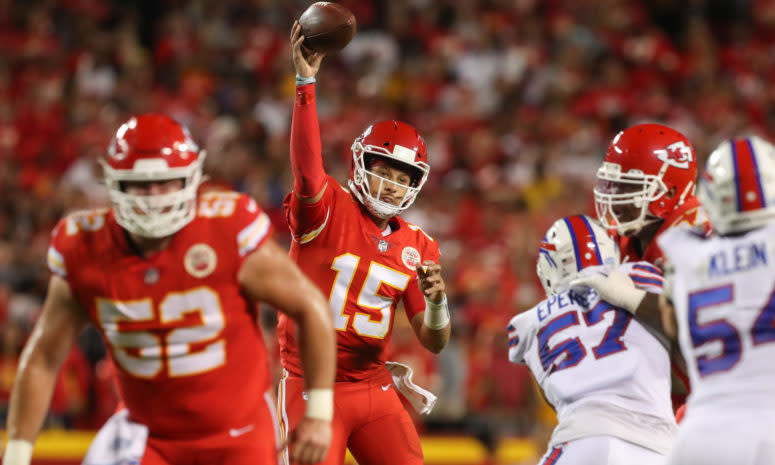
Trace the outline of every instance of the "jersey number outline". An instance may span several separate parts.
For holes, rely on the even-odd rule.
[[[383,284],[401,291],[405,291],[411,276],[373,261],[369,265],[369,269],[356,301],[358,307],[363,308],[373,309],[381,313],[381,319],[377,321],[373,320],[370,314],[359,312],[353,314],[352,328],[359,335],[372,338],[381,339],[385,338],[390,328],[392,320],[392,308],[395,301],[391,298],[378,293]],[[344,311],[347,303],[351,285],[361,257],[348,253],[335,257],[330,268],[338,273],[332,287],[329,299],[330,306],[333,313],[335,329],[339,331],[347,331],[350,318]]]
[[[549,348],[549,339],[557,333],[569,327],[580,324],[577,311],[571,311],[558,316],[544,326],[537,334],[539,355],[544,371],[552,373],[578,365],[587,356],[587,351],[578,337],[568,338]],[[603,338],[600,343],[592,348],[592,352],[596,359],[603,358],[628,349],[621,339],[626,331],[632,318],[630,314],[600,300],[589,312],[583,312],[584,326],[591,327],[603,321],[605,312],[614,311],[615,315]],[[566,358],[558,364],[554,364],[557,358],[564,354]]]
[[[133,376],[148,379],[158,376],[165,367],[168,377],[181,377],[194,375],[215,369],[224,364],[226,358],[223,331],[225,327],[225,317],[218,294],[211,288],[204,286],[185,291],[168,293],[155,307],[151,298],[126,301],[97,299],[97,311],[98,321],[113,349],[114,358],[121,367]],[[192,314],[198,321],[194,324],[178,325],[161,332],[154,332],[132,327],[146,327],[150,322],[159,321],[163,324],[186,322],[192,320]]]
[[[736,365],[742,356],[742,341],[739,330],[725,318],[699,323],[700,311],[732,301],[734,297],[734,284],[729,284],[692,292],[688,297],[688,309],[689,331],[692,344],[695,349],[713,341],[720,341],[722,345],[721,353],[714,357],[702,355],[696,357],[697,370],[701,378],[714,373],[727,371]],[[773,290],[764,306],[760,311],[749,331],[753,346],[775,342],[775,290]]]

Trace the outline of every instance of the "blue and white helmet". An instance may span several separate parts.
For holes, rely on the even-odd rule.
[[[582,269],[591,266],[604,265],[617,266],[619,262],[619,251],[617,245],[599,222],[585,215],[574,215],[562,218],[554,222],[545,235],[540,244],[537,265],[537,274],[548,296],[555,295],[568,289],[570,283]]]
[[[700,179],[698,196],[715,230],[720,234],[725,234],[745,231],[760,227],[775,219],[775,146],[759,137],[758,136],[725,140],[710,155]]]

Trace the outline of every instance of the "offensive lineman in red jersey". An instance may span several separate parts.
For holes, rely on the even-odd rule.
[[[145,465],[200,464],[277,464],[280,444],[276,444],[277,423],[266,351],[256,319],[258,300],[282,309],[299,325],[306,388],[318,393],[318,402],[298,424],[290,451],[302,463],[318,462],[325,456],[331,437],[330,415],[335,364],[335,347],[330,313],[325,298],[271,238],[270,220],[255,201],[241,193],[227,192],[197,195],[204,157],[184,127],[164,115],[147,114],[132,117],[118,129],[103,165],[114,208],[67,215],[54,230],[47,261],[53,273],[43,311],[23,353],[10,404],[8,431],[10,439],[3,461],[6,465],[29,465],[32,445],[44,419],[59,369],[84,326],[91,321],[99,329],[116,365],[119,391],[129,413],[124,415],[143,443],[137,446],[132,436],[107,445],[107,454],[127,440],[134,455],[122,458]],[[111,463],[106,456],[96,456],[97,463]]]
[[[707,224],[708,220],[693,192],[698,168],[694,149],[683,134],[667,126],[651,123],[631,126],[617,134],[608,148],[602,165],[597,172],[598,183],[594,190],[597,215],[600,221],[616,231],[623,261],[645,260],[660,267],[663,258],[656,239],[663,231],[682,223],[692,225]]]
[[[342,465],[347,447],[360,465],[405,465],[422,464],[422,452],[418,435],[392,384],[392,377],[385,367],[388,342],[392,331],[394,315],[400,300],[418,338],[426,349],[439,353],[448,341],[450,330],[444,283],[440,274],[438,244],[418,227],[396,216],[411,205],[426,179],[429,171],[425,143],[413,127],[399,121],[381,121],[370,126],[353,144],[353,169],[347,190],[324,172],[315,99],[314,77],[318,72],[323,55],[314,53],[306,57],[301,48],[300,26],[295,23],[291,35],[297,83],[291,134],[291,162],[294,174],[294,189],[286,198],[286,211],[293,238],[290,255],[329,298],[337,339],[337,366],[332,445],[324,464]],[[281,315],[279,325],[282,364],[285,370],[278,393],[283,431],[297,423],[305,405],[294,322]]]
[[[618,133],[608,147],[603,163],[597,172],[598,183],[594,190],[597,215],[600,221],[616,232],[623,262],[644,260],[661,267],[663,256],[656,239],[665,231],[680,224],[699,225],[709,229],[710,225],[707,217],[694,193],[697,170],[697,161],[693,147],[682,133],[664,125],[652,123],[645,123],[632,126]],[[662,325],[656,305],[657,296],[652,294],[648,304],[652,311],[638,310],[639,319],[653,327],[661,329]],[[688,388],[688,379],[682,367],[683,362],[675,344],[673,354],[674,372]],[[590,277],[591,281],[582,283],[596,288],[607,302],[619,302],[618,296],[612,295],[595,282],[596,277]],[[685,399],[685,394],[673,392],[674,407],[678,409]],[[633,313],[644,298],[630,299],[635,307],[630,309]],[[626,292],[627,286],[616,286],[619,293]]]

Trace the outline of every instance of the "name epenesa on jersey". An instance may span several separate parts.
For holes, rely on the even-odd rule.
[[[598,295],[594,289],[590,289],[586,294],[580,294],[570,290],[566,293],[562,293],[550,296],[536,307],[536,311],[538,316],[539,321],[543,322],[547,318],[552,315],[553,310],[560,310],[574,303],[585,309],[590,308],[590,303],[595,302]]]

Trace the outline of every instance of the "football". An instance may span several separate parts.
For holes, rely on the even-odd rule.
[[[356,20],[352,12],[345,7],[337,3],[321,1],[311,4],[303,13],[299,19],[302,34],[305,38],[302,45],[309,50],[314,52],[331,53],[339,51],[350,42],[356,30]]]

